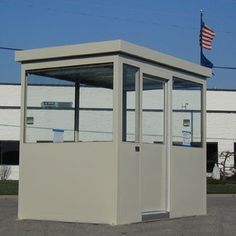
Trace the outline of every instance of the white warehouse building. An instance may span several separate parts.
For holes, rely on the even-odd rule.
[[[70,141],[74,138],[73,134],[74,120],[74,99],[75,95],[74,88],[68,84],[50,84],[42,86],[37,78],[33,78],[32,84],[27,91],[28,102],[26,134],[27,142],[39,142],[52,141],[56,139],[63,139],[63,141]],[[207,89],[207,146],[208,172],[211,172],[218,153],[222,151],[227,151],[236,152],[236,90]],[[20,84],[0,84],[0,165],[12,165],[10,179],[18,179],[20,127]],[[111,139],[112,131],[111,113],[112,109],[111,93],[102,91],[102,100],[95,101],[93,88],[84,87],[81,91],[80,131],[80,140],[87,141],[99,140],[106,141]],[[186,132],[191,131],[191,141],[197,143],[200,130],[199,115],[197,111],[198,104],[197,103],[199,94],[197,90],[195,95],[188,96],[188,91],[177,90],[176,92],[181,99],[181,104],[173,104],[176,109],[176,119],[182,119],[183,127],[177,127],[175,132],[175,142],[182,142],[183,136],[180,131],[185,130]],[[151,125],[143,127],[145,141],[158,142],[162,142],[164,131],[154,121],[144,122]],[[144,100],[146,111],[143,119],[149,120],[148,112],[156,112],[157,120],[164,120],[163,113],[163,107],[158,103],[157,94],[154,101],[150,94]],[[132,122],[128,126],[130,138],[132,137],[134,128]],[[96,123],[97,116],[104,117],[103,122]],[[130,119],[132,119],[132,97],[130,100]],[[235,157],[230,160],[229,165],[233,166],[235,162]],[[197,107],[189,107],[189,104],[193,104]],[[149,109],[153,107],[159,107],[155,110]],[[151,133],[160,135],[154,137]],[[95,92],[100,92],[97,88]],[[163,97],[161,93],[158,96]],[[51,118],[55,116],[56,120]],[[47,116],[44,115],[46,110]],[[65,94],[65,89],[68,90]]]

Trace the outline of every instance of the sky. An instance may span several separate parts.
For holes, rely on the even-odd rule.
[[[173,56],[199,64],[200,51],[199,44],[200,16],[200,10],[203,9],[203,18],[206,24],[210,26],[216,32],[216,36],[213,42],[213,49],[210,51],[204,50],[205,56],[216,66],[221,66],[236,67],[236,0],[138,0],[35,0],[0,0],[0,47],[9,47],[23,49],[29,49],[109,40],[120,39],[124,40],[168,54]],[[20,64],[14,61],[14,51],[0,50],[0,82],[7,83],[20,83]],[[236,70],[214,69],[212,78],[208,79],[208,88],[229,89],[236,89]]]

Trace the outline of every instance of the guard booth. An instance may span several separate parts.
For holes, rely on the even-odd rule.
[[[73,222],[104,223],[113,225],[130,223],[163,218],[168,218],[206,214],[206,143],[205,122],[206,78],[211,75],[211,70],[192,63],[120,40],[20,51],[16,52],[16,60],[22,64],[22,96],[21,119],[19,200],[18,219],[51,220]]]

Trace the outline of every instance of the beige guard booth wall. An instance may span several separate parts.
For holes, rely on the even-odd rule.
[[[206,198],[205,119],[205,102],[206,80],[211,74],[211,70],[161,53],[119,40],[102,42],[16,52],[16,61],[22,62],[22,99],[21,122],[20,161],[19,202],[18,219],[55,220],[73,222],[104,223],[115,225],[137,222],[148,219],[150,215],[176,217],[206,214]],[[25,143],[24,138],[27,90],[26,89],[26,70],[106,63],[113,62],[113,142],[82,142],[60,143]],[[134,143],[128,142],[122,142],[122,67],[123,63],[135,66],[140,69],[140,74],[145,73],[153,74],[166,79],[165,92],[165,137],[164,144],[146,144],[139,141]],[[172,146],[171,129],[172,111],[172,77],[176,77],[199,83],[203,85],[202,106],[203,115],[202,120],[202,132],[203,146],[198,148],[188,148],[180,146]],[[137,152],[136,147],[140,147],[140,152]]]

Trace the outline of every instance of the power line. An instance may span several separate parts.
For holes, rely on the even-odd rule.
[[[220,66],[213,66],[213,68],[220,69],[226,69],[235,70],[236,68],[236,67]]]
[[[106,15],[98,13],[91,13],[87,11],[80,11],[68,9],[64,9],[63,11],[62,9],[62,13],[66,15],[74,15],[78,16],[79,15],[83,17],[94,17],[102,19],[109,19],[113,21],[122,22],[126,22],[130,23],[130,22],[147,25],[160,26],[164,26],[164,28],[175,28],[179,30],[183,30],[187,31],[191,30],[192,31],[198,31],[198,28],[189,26],[185,26],[178,24],[171,24],[165,25],[167,24],[154,20],[156,21],[150,20],[138,20],[137,17],[127,16],[128,17],[112,16]],[[56,13],[57,14],[58,13],[57,9],[50,6],[51,7],[40,6],[40,9],[44,11]],[[24,5],[28,8],[35,9],[39,9],[39,6],[36,6],[31,3]],[[159,14],[162,14],[167,15],[172,14],[172,11],[166,12],[160,11]],[[216,31],[227,34],[232,34],[233,32],[220,31]],[[133,10],[130,12],[140,12],[139,16],[141,13],[142,15],[143,10],[137,11],[138,10]],[[104,7],[104,5],[98,4],[92,4],[93,6],[97,6],[97,7],[101,6]],[[69,0],[72,2],[77,2],[77,0]],[[109,8],[115,8],[112,6],[105,6]],[[155,12],[157,11],[151,13],[155,15],[158,12]],[[16,3],[12,2],[10,2],[14,5],[16,5]],[[174,11],[175,14],[178,11]]]
[[[20,51],[24,49],[14,48],[8,47],[4,47],[0,46],[0,49],[3,50],[7,50],[16,51]]]
[[[0,50],[4,50],[17,51],[22,51],[23,49],[8,47],[4,47],[0,46]],[[225,69],[236,70],[236,67],[221,66],[213,66],[213,68],[220,69]]]

